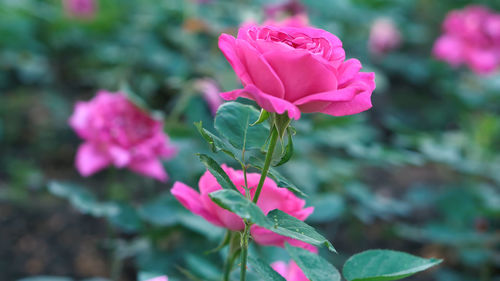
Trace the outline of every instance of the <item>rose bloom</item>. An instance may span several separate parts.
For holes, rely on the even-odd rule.
[[[355,114],[371,108],[371,95],[375,87],[374,74],[360,72],[361,64],[357,59],[345,60],[345,53],[340,40],[334,35],[323,30],[310,27],[297,27],[265,25],[261,26],[251,24],[240,27],[237,38],[223,33],[219,39],[219,47],[243,84],[244,88],[220,94],[225,100],[233,100],[240,97],[252,99],[269,112],[274,112],[280,114],[287,112],[290,118],[299,119],[302,113],[319,112],[336,116]]]
[[[485,74],[494,71],[500,63],[500,16],[485,7],[479,6],[469,6],[462,10],[456,10],[451,12],[447,15],[443,25],[443,35],[438,38],[434,44],[433,53],[435,57],[446,62],[455,67],[465,64],[478,74]]]
[[[401,35],[399,31],[392,20],[388,18],[377,18],[373,24],[370,31],[369,44],[369,48],[372,53],[378,55],[386,53],[396,48],[400,45],[401,41]]]
[[[95,15],[96,9],[96,5],[95,0],[63,0],[63,5],[67,14],[71,16],[82,18],[91,18]]]
[[[166,181],[167,175],[160,160],[171,158],[176,154],[176,149],[170,145],[168,136],[163,131],[163,122],[153,118],[140,108],[134,104],[122,93],[113,93],[102,90],[89,102],[77,102],[73,114],[68,121],[70,125],[85,142],[79,147],[76,157],[76,167],[82,176],[89,176],[110,165],[120,168],[126,167],[136,172],[161,181]]]
[[[271,264],[272,268],[282,276],[288,281],[309,281],[297,264],[292,260],[287,265],[286,263],[282,261],[278,261]]]
[[[195,214],[200,216],[216,226],[223,227],[233,231],[240,231],[244,229],[244,222],[239,216],[229,211],[222,208],[216,204],[210,199],[209,193],[223,189],[212,174],[207,170],[199,181],[199,193],[188,186],[180,182],[176,182],[171,190],[171,192],[183,206]],[[299,198],[288,189],[278,187],[272,179],[266,178],[257,204],[266,215],[274,209],[278,209],[303,221],[314,211],[313,207],[305,207],[305,201]],[[280,235],[257,225],[253,225],[250,230],[253,238],[256,242],[262,245],[271,245],[283,247],[285,241],[295,246],[305,248],[311,251],[316,251],[316,248],[303,242]],[[243,171],[239,170],[235,170],[225,165],[221,165],[222,169],[224,170],[240,192],[245,195],[244,184],[245,184]],[[247,173],[247,181],[251,197],[253,198],[260,179],[260,174],[256,173]]]

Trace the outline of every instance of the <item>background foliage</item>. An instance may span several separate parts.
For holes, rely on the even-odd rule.
[[[246,20],[264,21],[263,5],[269,1],[215,0],[204,4],[180,0],[113,0],[99,1],[98,13],[91,21],[68,17],[57,0],[2,0],[0,6],[0,249],[0,280],[13,280],[36,275],[71,276],[66,280],[81,280],[97,276],[133,280],[155,273],[166,273],[174,280],[217,280],[224,254],[202,254],[217,246],[224,232],[183,209],[168,192],[173,182],[179,180],[194,186],[204,169],[194,152],[211,153],[192,122],[202,121],[205,128],[213,128],[213,117],[194,83],[196,79],[209,77],[215,79],[223,91],[239,87],[238,81],[216,45],[221,32],[235,33],[238,24]],[[377,88],[373,96],[374,109],[355,116],[338,118],[322,115],[307,115],[293,125],[297,128],[293,158],[280,171],[309,196],[306,201],[317,209],[307,222],[317,227],[335,246],[340,255],[328,255],[339,269],[349,255],[371,248],[387,248],[446,259],[440,267],[407,280],[500,280],[500,73],[480,78],[466,69],[453,69],[431,57],[432,44],[439,34],[441,22],[448,10],[481,3],[500,12],[500,2],[453,0],[434,1],[304,0],[312,24],[332,32],[342,39],[348,57],[360,58],[365,70],[376,72]],[[75,101],[90,99],[99,88],[132,92],[151,109],[165,114],[166,130],[179,149],[179,156],[164,164],[171,178],[167,184],[161,184],[124,170],[109,169],[90,178],[81,178],[73,167],[74,154],[80,141],[66,124]],[[403,45],[384,57],[370,55],[366,46],[371,22],[381,16],[393,18],[403,35]],[[267,262],[287,258],[281,248],[250,248]],[[217,153],[216,160],[231,164],[231,160]]]

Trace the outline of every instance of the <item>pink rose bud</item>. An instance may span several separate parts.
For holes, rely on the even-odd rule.
[[[120,168],[126,168],[146,176],[162,181],[167,181],[167,175],[160,160],[172,158],[176,154],[176,150],[169,142],[169,138],[163,131],[163,122],[153,118],[146,112],[134,104],[122,93],[113,93],[102,90],[89,102],[77,102],[73,114],[69,120],[69,124],[84,142],[78,149],[76,157],[76,168],[82,176],[89,176],[110,165]]]
[[[217,226],[226,228],[235,231],[240,231],[244,229],[244,222],[239,216],[231,212],[220,207],[210,199],[209,193],[223,189],[212,174],[207,170],[199,181],[199,192],[180,182],[176,182],[171,190],[171,192],[183,206],[195,214],[201,216],[209,222]],[[299,198],[288,189],[278,187],[272,179],[266,178],[257,204],[266,215],[272,210],[278,209],[303,221],[313,212],[314,207],[305,207],[305,201]],[[285,242],[295,246],[304,248],[314,252],[317,251],[315,247],[306,243],[280,235],[259,226],[253,225],[250,230],[253,238],[256,242],[262,245],[271,245],[283,247]],[[245,185],[243,170],[235,170],[222,164],[222,169],[226,172],[230,179],[242,194],[246,194],[243,186]],[[247,173],[247,180],[251,197],[253,197],[261,175],[257,173]]]
[[[433,49],[433,53],[436,58],[442,60],[455,67],[465,64],[478,74],[486,74],[494,71],[500,63],[500,15],[482,6],[469,6],[462,10],[451,11],[447,16],[443,24],[443,34],[436,41]]]
[[[95,0],[63,0],[63,4],[67,15],[74,17],[80,18],[84,18],[89,19],[94,17],[96,10],[96,5]]]
[[[196,89],[200,91],[204,99],[207,103],[210,109],[211,113],[215,116],[216,112],[219,107],[223,102],[220,96],[220,90],[216,82],[211,79],[207,78],[205,79],[201,79],[195,82]]]
[[[369,44],[369,48],[372,53],[376,55],[380,55],[388,52],[398,47],[401,43],[401,34],[392,20],[388,18],[378,18],[373,24],[370,31]]]
[[[244,88],[220,94],[225,100],[234,100],[239,97],[247,98],[255,101],[261,107],[270,112],[281,114],[288,113],[289,118],[299,119],[302,113],[320,112],[335,116],[341,116],[359,113],[372,107],[371,100],[371,95],[375,87],[374,74],[360,72],[361,64],[357,59],[345,60],[345,52],[342,46],[342,42],[334,35],[323,30],[310,27],[296,27],[248,24],[240,28],[236,38],[227,34],[222,34],[219,39],[219,47],[243,84]]]
[[[297,264],[292,260],[287,265],[286,263],[282,261],[278,261],[271,264],[271,267],[288,281],[309,281]]]

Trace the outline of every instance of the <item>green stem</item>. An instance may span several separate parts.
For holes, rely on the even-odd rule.
[[[268,173],[271,162],[275,147],[276,147],[278,136],[278,130],[273,126],[271,130],[271,137],[270,142],[266,156],[259,183],[253,199],[253,203],[257,203],[263,186]]]
[[[245,281],[246,279],[247,260],[248,252],[249,235],[249,231],[250,227],[247,221],[245,221],[245,228],[241,238],[241,248],[240,269],[240,281]]]
[[[240,250],[237,243],[238,243],[237,237],[236,233],[231,232],[230,235],[231,236],[229,242],[229,250],[227,258],[224,267],[223,277],[223,281],[229,281],[230,274],[232,270],[235,261],[238,255]]]

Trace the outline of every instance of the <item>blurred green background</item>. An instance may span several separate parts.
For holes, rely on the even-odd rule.
[[[192,124],[200,120],[210,129],[213,117],[199,90],[194,86],[198,79],[213,78],[223,91],[239,88],[239,82],[217,46],[217,38],[223,32],[235,34],[240,23],[250,20],[265,21],[264,5],[281,2],[238,0],[189,1],[183,0],[101,0],[93,18],[83,19],[66,14],[60,0],[1,0],[0,5],[0,280],[16,280],[31,276],[67,276],[67,280],[80,280],[99,277],[114,280],[137,280],[151,273],[167,273],[172,280],[218,280],[224,254],[204,253],[217,245],[224,232],[185,210],[168,194],[172,183],[180,180],[195,187],[203,168],[194,153],[208,152],[208,148]],[[389,248],[427,257],[445,258],[445,262],[438,268],[407,280],[472,281],[500,281],[500,72],[481,78],[465,68],[453,69],[431,57],[432,44],[441,32],[440,24],[448,11],[472,4],[482,4],[500,12],[500,1],[428,0],[303,0],[311,24],[331,32],[342,40],[348,57],[359,58],[366,71],[375,71],[377,86],[372,98],[374,107],[363,114],[339,118],[318,114],[305,116],[296,122],[295,155],[281,171],[309,195],[306,202],[317,209],[307,222],[319,228],[333,243],[340,254],[326,256],[338,268],[351,254],[371,248]],[[166,131],[180,150],[176,158],[164,164],[171,180],[162,184],[127,171],[110,168],[89,178],[80,177],[72,164],[79,140],[66,123],[76,101],[90,99],[98,89],[118,90],[127,89],[151,108],[164,114]],[[368,51],[369,27],[379,17],[392,18],[402,35],[402,45],[385,55],[375,56]],[[270,262],[285,256],[279,248],[255,248],[251,251],[266,257]],[[218,162],[229,162],[223,155],[217,155]]]

